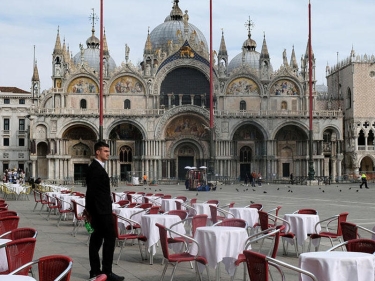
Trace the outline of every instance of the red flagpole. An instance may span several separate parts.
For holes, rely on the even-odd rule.
[[[100,83],[99,88],[100,93],[99,94],[99,140],[103,141],[103,0],[100,0],[100,69],[99,74],[100,72],[99,83]]]

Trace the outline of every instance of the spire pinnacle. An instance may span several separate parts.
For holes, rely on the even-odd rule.
[[[248,32],[248,36],[250,39],[251,35],[251,31],[254,26],[255,28],[255,25],[251,19],[249,15],[249,20],[245,23],[245,27],[247,27]]]

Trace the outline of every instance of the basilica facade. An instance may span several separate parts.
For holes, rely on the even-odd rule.
[[[194,17],[182,12],[178,1],[174,1],[171,11],[166,11],[166,20],[145,35],[143,60],[140,65],[133,65],[130,61],[130,47],[126,45],[124,62],[117,64],[110,55],[109,45],[104,34],[103,99],[104,122],[103,139],[110,144],[111,155],[106,167],[110,176],[126,180],[132,175],[140,176],[146,173],[151,180],[185,179],[186,166],[210,166],[210,174],[238,178],[255,171],[267,179],[280,178],[289,178],[290,174],[303,176],[308,174],[309,147],[309,62],[308,49],[298,62],[293,48],[289,58],[286,50],[281,50],[279,55],[283,57],[283,65],[278,69],[273,68],[265,36],[259,46],[251,35],[252,27],[250,21],[243,42],[238,42],[238,56],[228,58],[224,32],[221,37],[220,48],[214,52],[213,83],[213,103],[210,109],[210,68],[209,47],[203,33],[191,23]],[[92,161],[94,144],[99,138],[99,41],[93,28],[85,46],[80,45],[80,50],[73,56],[57,32],[52,58],[52,88],[42,91],[39,87],[40,80],[33,77],[32,95],[37,97],[30,107],[30,154],[29,169],[32,176],[61,181],[67,178],[84,179],[86,166]],[[315,57],[312,57],[313,97],[313,142],[312,151],[315,175],[337,177],[350,172],[353,166],[343,161],[345,153],[343,115],[344,98],[340,96],[331,97],[326,90],[321,91],[315,84]],[[213,110],[214,126],[210,129],[210,110]],[[186,9],[189,1],[184,1]]]

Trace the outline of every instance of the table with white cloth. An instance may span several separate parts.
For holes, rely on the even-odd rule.
[[[25,186],[20,184],[14,183],[16,184],[10,183],[6,183],[5,186],[10,190],[14,192],[18,195],[25,189]]]
[[[141,204],[143,201],[143,194],[131,194],[131,202],[133,203],[137,203]]]
[[[233,276],[235,272],[235,267],[234,263],[240,253],[242,253],[244,249],[246,239],[248,238],[248,234],[246,228],[217,226],[198,227],[195,232],[194,239],[199,243],[199,253],[197,245],[193,243],[190,249],[190,254],[195,255],[197,254],[206,258],[208,262],[209,267],[216,268],[216,279],[220,279],[220,271],[218,266],[221,261],[225,264],[225,268],[229,275]]]
[[[113,212],[125,218],[131,219],[135,221],[140,224],[141,222],[141,216],[145,214],[144,209],[140,208],[123,208],[119,207],[117,208],[113,208]],[[124,220],[118,219],[120,230],[125,230],[125,227],[129,224],[124,221]]]
[[[33,277],[21,275],[2,275],[1,278],[2,281],[35,281],[37,280],[33,278]]]
[[[1,247],[3,248],[0,248],[0,272],[2,272],[8,270],[8,265],[7,258],[6,254],[5,247]],[[9,239],[0,239],[0,245],[3,245],[7,243],[8,242],[13,241]]]
[[[309,237],[309,234],[316,233],[315,228],[315,226],[319,221],[320,220],[318,215],[310,214],[285,214],[283,219],[290,223],[290,227],[289,231],[295,234],[297,245],[302,246],[302,251],[304,251],[304,244],[305,240]],[[319,233],[321,229],[320,225],[317,225],[317,230]],[[288,239],[286,240],[290,243],[294,240]]]
[[[304,253],[299,256],[299,265],[301,269],[308,271],[314,274],[319,281],[373,281],[375,272],[375,256],[371,254],[355,252],[332,251],[330,252],[314,252]],[[307,275],[302,275],[300,279],[302,281],[310,281],[311,279]]]
[[[171,210],[175,210],[177,209],[176,205],[176,201],[183,203],[183,200],[181,199],[162,199],[161,202],[161,209],[165,212],[167,212]],[[185,207],[181,207],[181,209],[184,208],[185,210]]]
[[[62,205],[62,209],[65,210],[70,208],[71,207],[70,203],[71,205],[71,200],[73,199],[75,200],[80,198],[80,196],[77,196],[69,194],[65,194],[61,193],[59,196],[61,197],[59,198],[63,200]]]
[[[210,207],[208,206],[213,205],[217,206],[215,205],[217,204],[200,203],[195,203],[192,205],[195,210],[196,210],[196,215],[204,214],[208,215],[208,218],[211,218],[211,214]]]
[[[153,214],[149,215],[142,215],[141,222],[142,234],[146,236],[147,240],[146,245],[150,254],[150,264],[153,264],[153,256],[155,253],[156,247],[156,243],[160,240],[159,229],[155,224],[158,223],[168,228],[173,224],[178,223],[176,222],[182,221],[180,217],[176,215],[166,215]],[[183,234],[187,233],[185,231],[184,225],[181,223],[172,228],[173,230],[179,233]]]
[[[144,195],[142,203],[143,202],[144,204],[146,200],[145,199],[146,197],[149,201],[148,202],[153,204],[154,205],[161,206],[162,202],[162,197],[160,196],[145,196]]]
[[[234,207],[229,209],[229,212],[234,215],[235,218],[239,218],[245,220],[247,223],[249,227],[253,227],[257,222],[258,224],[259,218],[258,209],[254,208],[242,207]],[[226,217],[230,218],[230,215]]]

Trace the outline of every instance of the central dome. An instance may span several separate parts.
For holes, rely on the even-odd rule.
[[[186,10],[184,15],[182,11],[178,5],[178,1],[175,1],[171,11],[170,15],[166,17],[165,21],[152,30],[150,34],[150,39],[152,46],[153,53],[154,52],[159,49],[166,52],[168,51],[168,47],[171,43],[183,45],[184,42],[180,42],[183,37],[185,42],[185,40],[193,37],[195,41],[201,45],[203,45],[205,50],[208,50],[208,45],[206,39],[201,31],[197,27],[192,24],[188,22],[188,16]],[[187,31],[187,38],[184,38],[185,34],[185,31]]]

